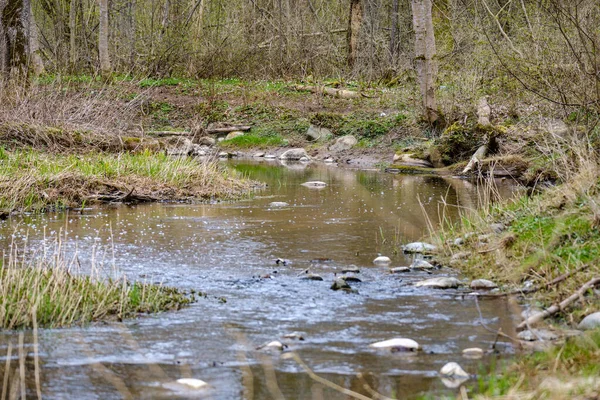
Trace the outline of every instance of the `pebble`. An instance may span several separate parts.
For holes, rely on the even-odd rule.
[[[289,206],[289,203],[285,202],[272,202],[268,205],[271,207],[285,207]]]
[[[391,260],[389,257],[385,256],[379,256],[373,260],[373,263],[377,265],[388,264],[392,263],[391,262]]]
[[[456,378],[469,378],[470,376],[458,363],[454,362],[450,362],[441,367],[440,374],[447,377]]]
[[[271,350],[276,350],[283,351],[288,346],[283,344],[279,341],[272,341],[267,343],[256,348],[258,350],[262,349]]]
[[[188,386],[194,389],[198,389],[203,388],[208,386],[208,383],[198,379],[188,378],[177,379],[177,383],[187,386]]]
[[[410,272],[410,267],[402,266],[403,267],[398,267],[392,268],[391,267],[390,272],[395,274],[396,273],[403,273]]]
[[[420,259],[415,259],[411,265],[410,268],[420,270],[430,270],[435,268],[435,266],[428,262],[424,260]]]
[[[464,244],[465,240],[462,238],[456,238],[453,243],[456,246],[462,246]]]
[[[305,339],[302,334],[301,334],[297,332],[291,332],[293,333],[286,334],[282,336],[282,338],[295,340],[304,341]]]
[[[483,357],[484,353],[484,351],[480,348],[474,347],[476,348],[469,348],[462,350],[462,355],[467,358],[471,358],[476,359]]]
[[[530,329],[532,330],[527,330],[520,332],[517,336],[520,340],[529,341],[535,341],[539,340],[544,341],[550,341],[558,339],[558,336],[554,333],[548,330],[540,329]]]
[[[458,288],[461,283],[458,279],[451,277],[436,277],[438,278],[433,278],[422,281],[415,283],[415,287],[426,287],[439,289],[443,289]]]
[[[600,312],[597,312],[590,314],[587,316],[579,323],[578,328],[583,330],[587,330],[594,329],[598,327],[600,327]]]
[[[260,158],[265,157],[265,153],[263,152],[256,152],[258,153],[254,153],[253,156],[255,158]]]
[[[411,339],[405,338],[396,338],[374,343],[368,346],[373,348],[384,349],[389,349],[392,351],[417,351],[421,349],[419,344],[415,341]]]
[[[340,278],[336,278],[338,279],[335,279],[330,289],[335,290],[340,290],[351,289],[350,285],[345,281],[347,280]]]
[[[347,267],[349,268],[345,268],[340,272],[345,273],[360,273],[360,269],[356,267]]]
[[[475,279],[477,280],[473,280],[470,284],[470,288],[473,289],[477,290],[482,289],[494,289],[498,287],[498,285],[493,282],[489,280],[483,279]]]
[[[407,253],[422,253],[433,252],[437,250],[437,247],[431,244],[426,243],[422,242],[413,242],[402,246],[404,252]]]
[[[271,154],[268,154],[264,155],[264,158],[268,160],[273,160],[277,158],[275,155]]]

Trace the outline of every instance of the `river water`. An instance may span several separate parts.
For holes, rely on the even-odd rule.
[[[116,268],[131,277],[204,292],[209,295],[183,310],[142,317],[129,321],[76,328],[39,330],[40,386],[45,399],[185,398],[236,399],[346,399],[351,397],[315,381],[296,360],[282,356],[294,352],[314,373],[342,387],[367,395],[373,390],[393,398],[412,398],[428,393],[436,396],[454,391],[445,387],[437,372],[446,362],[455,361],[472,374],[484,373],[499,358],[510,357],[512,351],[509,343],[497,343],[498,354],[475,360],[463,358],[460,350],[470,347],[490,349],[497,336],[480,326],[481,320],[494,329],[510,330],[513,317],[504,299],[480,301],[481,316],[466,290],[440,290],[416,288],[411,283],[434,276],[457,274],[449,270],[389,274],[389,267],[372,265],[379,252],[392,258],[392,267],[411,264],[411,257],[397,250],[401,244],[421,239],[431,223],[435,228],[443,217],[451,221],[458,217],[457,207],[474,208],[478,203],[478,189],[467,181],[451,178],[384,174],[376,171],[354,171],[330,166],[282,166],[277,164],[240,162],[231,166],[247,176],[269,184],[248,200],[210,204],[158,204],[95,209],[82,212],[19,217],[0,222],[0,242],[6,250],[12,241],[27,237],[30,248],[49,245],[57,235],[63,236],[63,246],[77,254],[83,266],[93,257],[109,269]],[[368,348],[370,343],[396,337],[413,338],[424,348],[418,354],[392,353]],[[351,283],[355,293],[330,290],[334,277],[350,266],[360,269],[360,283]],[[32,332],[24,332],[28,395],[35,397]],[[198,378],[210,383],[210,388],[199,392],[185,390],[171,383],[180,378]],[[281,340],[290,346],[282,353],[257,351],[255,347],[273,340]],[[16,349],[18,333],[0,333],[0,355],[7,352],[9,341]],[[313,179],[328,183],[324,189],[313,189],[300,185]],[[323,277],[323,281],[302,280],[306,270]],[[305,340],[282,339],[283,334],[299,332]],[[274,263],[277,258],[287,259],[286,265]],[[272,202],[286,202],[289,206],[273,206]],[[505,196],[512,188],[499,186]],[[18,365],[15,349],[12,366]],[[0,361],[3,377],[5,356]]]

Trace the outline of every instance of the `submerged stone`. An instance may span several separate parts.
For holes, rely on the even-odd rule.
[[[473,348],[469,348],[462,350],[462,355],[467,358],[471,358],[475,359],[483,357],[484,353],[484,351],[480,348],[475,347]]]
[[[391,263],[391,259],[389,257],[385,256],[379,256],[373,260],[373,263],[377,265],[386,265]]]
[[[440,373],[442,376],[454,378],[469,378],[470,376],[458,363],[454,362],[450,362],[441,367]]]
[[[272,202],[268,205],[271,207],[285,207],[289,206],[289,203],[285,202]]]
[[[398,267],[392,268],[391,267],[390,272],[394,274],[397,273],[403,273],[410,272],[410,267],[402,266],[403,267]]]
[[[336,278],[338,279],[335,279],[330,289],[335,290],[344,290],[351,289],[350,285],[347,283],[345,279],[341,278]]]
[[[392,351],[416,351],[420,350],[420,345],[415,341],[411,339],[405,338],[396,338],[374,343],[369,345],[370,347],[380,349],[388,349]]]
[[[310,188],[323,188],[327,186],[327,183],[320,181],[309,181],[302,184],[300,185]]]
[[[411,265],[410,267],[413,269],[422,270],[430,270],[435,268],[435,266],[428,262],[422,259],[415,259]]]

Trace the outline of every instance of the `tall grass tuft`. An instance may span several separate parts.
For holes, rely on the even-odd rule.
[[[132,282],[115,270],[108,272],[97,258],[93,258],[84,275],[77,253],[68,255],[59,236],[56,240],[53,252],[32,252],[27,249],[27,241],[20,247],[13,242],[8,253],[3,255],[2,264],[0,268],[0,328],[5,329],[33,328],[36,323],[42,327],[59,327],[84,324],[96,321],[117,320],[135,316],[140,313],[150,313],[178,309],[192,302],[195,298],[176,289],[148,283]]]

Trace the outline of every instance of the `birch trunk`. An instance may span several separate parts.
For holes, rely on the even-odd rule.
[[[28,56],[31,67],[34,75],[37,76],[41,75],[44,71],[44,66],[43,61],[40,55],[40,49],[38,37],[38,30],[32,8],[31,0],[24,0],[23,5],[28,7],[28,25],[27,30],[28,42]]]
[[[361,27],[363,15],[363,9],[362,5],[361,0],[351,0],[349,18],[347,38],[348,54],[347,62],[349,67],[353,67],[356,61],[356,55],[357,51],[358,43],[359,32]]]
[[[69,17],[69,39],[70,43],[69,50],[69,56],[71,67],[74,70],[77,59],[76,38],[76,22],[77,4],[77,0],[70,0]]]
[[[411,5],[413,16],[413,26],[415,33],[415,65],[420,85],[420,89],[422,97],[425,113],[425,117],[429,124],[434,124],[439,118],[436,101],[435,92],[435,85],[437,70],[435,59],[436,49],[432,18],[432,0],[411,0]]]
[[[98,45],[100,66],[101,74],[106,77],[110,74],[112,69],[109,55],[108,44],[108,32],[109,28],[108,19],[108,0],[99,0],[100,13],[99,30],[99,40]]]

